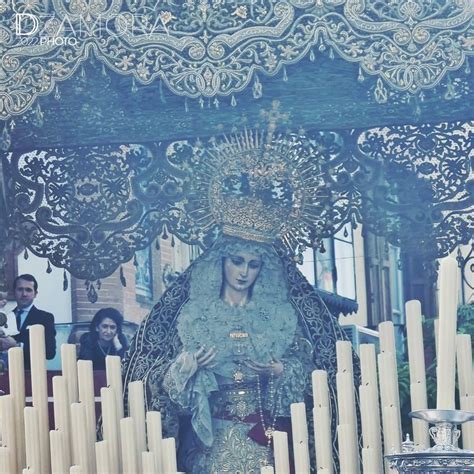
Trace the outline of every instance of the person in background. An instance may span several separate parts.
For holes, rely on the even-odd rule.
[[[119,311],[113,308],[102,308],[94,316],[89,327],[89,331],[81,336],[80,341],[80,350],[78,359],[88,360],[92,360],[94,370],[105,370],[105,359],[107,355],[118,355],[122,358],[128,346],[127,341],[122,332],[123,317]]]
[[[23,274],[16,277],[13,283],[14,295],[17,305],[13,311],[16,317],[16,321],[18,333],[12,336],[5,336],[0,338],[0,350],[6,350],[19,344],[22,345],[24,352],[24,362],[26,370],[30,368],[30,355],[29,326],[40,324],[45,327],[45,340],[46,358],[49,360],[54,358],[56,353],[56,332],[53,314],[39,309],[33,304],[35,299],[38,294],[38,283],[34,276],[30,274]],[[5,303],[2,299],[2,304],[4,307]]]

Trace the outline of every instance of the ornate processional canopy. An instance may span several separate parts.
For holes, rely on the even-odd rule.
[[[312,188],[310,225],[296,231],[293,225],[279,231],[297,257],[305,246],[321,247],[321,240],[350,225],[359,225],[414,253],[421,250],[426,261],[448,254],[458,244],[467,243],[474,233],[474,168],[472,164],[473,75],[469,56],[474,52],[472,31],[473,3],[468,0],[406,0],[402,1],[348,0],[250,0],[122,1],[0,0],[0,118],[6,122],[0,132],[0,242],[12,241],[87,281],[103,278],[161,236],[172,234],[186,242],[206,247],[214,240],[218,219],[201,200],[211,184],[208,171],[223,168],[220,178],[227,190],[239,194],[249,182],[244,172],[236,181],[228,151],[233,147],[248,155],[289,158],[295,170],[291,189],[275,185],[272,191],[284,201],[291,195],[298,219],[302,219],[298,189]],[[271,114],[277,98],[284,112],[276,127]]]
[[[105,67],[123,76],[132,76],[135,84],[150,84],[160,79],[174,94],[190,98],[213,98],[231,96],[249,87],[256,99],[264,94],[259,74],[272,76],[282,72],[285,80],[286,67],[307,58],[311,61],[323,53],[359,65],[359,81],[371,75],[377,80],[373,92],[378,102],[387,102],[390,89],[415,93],[433,88],[442,82],[448,72],[459,69],[474,50],[471,25],[474,6],[470,0],[406,0],[402,1],[354,0],[188,0],[184,1],[112,0],[92,1],[0,0],[0,117],[6,119],[22,114],[34,105],[37,97],[52,93],[58,84],[72,76],[88,58],[94,57]]]
[[[281,233],[287,236],[287,246],[297,255],[304,246],[319,246],[321,238],[330,236],[347,225],[356,226],[362,222],[365,228],[432,261],[435,257],[447,255],[458,244],[467,243],[474,233],[474,173],[471,167],[472,153],[466,152],[472,142],[473,124],[452,123],[438,125],[385,127],[359,131],[307,131],[305,135],[277,133],[268,140],[265,133],[245,132],[227,137],[213,137],[206,142],[185,140],[140,144],[48,149],[6,154],[3,165],[8,220],[1,227],[10,231],[10,236],[38,255],[47,258],[56,266],[65,268],[80,279],[95,280],[111,274],[120,264],[133,258],[135,251],[146,247],[160,235],[166,238],[171,233],[186,242],[206,247],[214,240],[220,215],[215,209],[224,209],[225,200],[234,196],[251,197],[257,194],[251,183],[253,179],[245,169],[234,170],[232,160],[239,155],[259,159],[267,150],[276,166],[286,162],[282,172],[272,169],[272,184],[268,191],[283,205],[279,212],[296,213],[300,223],[297,233],[291,224]],[[288,186],[279,181],[279,176],[287,177]],[[308,227],[301,225],[312,214]]]

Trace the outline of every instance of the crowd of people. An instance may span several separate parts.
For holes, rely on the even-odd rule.
[[[30,325],[39,324],[45,327],[45,340],[46,356],[48,360],[54,359],[56,352],[56,333],[54,317],[51,313],[42,310],[33,305],[38,293],[38,283],[35,277],[29,274],[23,274],[16,277],[13,282],[13,293],[16,305],[14,309],[5,315],[5,324],[0,329],[0,351],[6,352],[10,347],[23,346],[25,369],[30,369],[30,346],[28,329]],[[105,356],[110,355],[118,355],[123,357],[128,346],[128,342],[122,331],[123,323],[123,315],[115,308],[101,308],[94,316],[89,325],[89,330],[80,337],[79,344],[78,359],[92,360],[94,370],[105,370]],[[2,294],[0,298],[0,312],[8,303],[6,296]]]

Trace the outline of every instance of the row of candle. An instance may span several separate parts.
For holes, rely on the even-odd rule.
[[[171,438],[162,439],[161,414],[153,411],[145,412],[144,388],[142,381],[131,382],[128,386],[129,396],[128,417],[123,416],[121,364],[119,356],[108,356],[106,360],[107,387],[101,388],[101,404],[103,428],[103,441],[96,442],[96,420],[92,362],[83,360],[76,361],[76,345],[61,345],[62,375],[53,377],[53,400],[55,429],[50,431],[49,425],[44,343],[44,326],[36,325],[30,327],[31,360],[32,406],[25,406],[25,385],[22,347],[9,349],[9,372],[10,394],[0,397],[1,442],[0,451],[0,472],[13,474],[20,472],[31,474],[51,473],[55,474],[74,473],[78,474],[113,473],[134,474],[141,471],[148,474],[177,473],[175,440]]]
[[[23,401],[26,441],[26,460],[29,467],[25,472],[42,472],[44,463],[50,463],[52,472],[100,472],[145,472],[176,472],[176,463],[174,439],[161,440],[161,415],[157,412],[145,412],[143,385],[141,381],[129,383],[129,418],[119,418],[123,413],[120,361],[112,356],[107,359],[107,377],[109,386],[101,389],[104,441],[95,442],[95,419],[91,364],[87,360],[68,365],[70,370],[77,371],[79,404],[75,401],[68,407],[70,396],[66,379],[71,375],[65,367],[63,376],[53,377],[55,429],[49,433],[51,457],[45,460],[39,418],[40,406],[37,393],[33,398],[33,407],[24,407],[24,394]],[[337,376],[339,423],[337,427],[340,470],[342,474],[356,472],[359,463],[352,363],[352,351],[350,342],[338,341],[337,346]],[[378,399],[375,348],[372,344],[362,344],[360,348],[361,370],[360,400],[363,441],[362,462],[364,473],[382,473],[382,455]],[[333,473],[333,458],[331,435],[331,418],[326,371],[314,371],[312,375],[314,404],[313,413],[317,470],[319,474]],[[384,354],[392,354],[394,350],[393,325],[385,323],[381,328],[381,353],[379,357],[379,374],[385,388],[381,393],[382,408],[394,408],[392,416],[382,413],[385,440],[400,440],[397,400],[398,391],[396,377]],[[14,394],[0,397],[0,412],[2,416],[2,443],[6,445],[0,449],[0,472],[21,472],[21,452],[16,466],[18,449],[22,432],[15,433],[17,411]],[[306,473],[311,469],[305,403],[295,403],[291,407],[295,467],[297,472]],[[417,384],[416,375],[423,379],[421,369],[424,364],[413,356],[413,347],[424,348],[419,329],[421,316],[417,302],[408,302],[407,310],[408,328],[411,385]],[[462,398],[472,396],[472,360],[470,335],[457,335],[458,372]],[[274,432],[275,470],[277,474],[289,473],[289,460],[287,434],[283,432]],[[12,368],[22,362],[22,350],[16,347],[10,354],[10,376],[12,387],[25,385],[20,374],[16,380]],[[426,438],[427,426],[417,427],[414,422],[414,434]],[[64,361],[68,361],[73,352],[66,344],[62,349]],[[271,466],[262,467],[262,473],[274,472]],[[416,443],[418,450],[427,446],[422,443]],[[388,446],[386,441],[386,453],[394,451]],[[465,448],[470,439],[464,438]],[[39,375],[32,370],[32,378]]]
[[[114,473],[119,472],[176,473],[175,439],[161,439],[161,415],[157,412],[145,412],[144,389],[141,381],[131,382],[128,387],[129,417],[124,419],[122,378],[119,357],[109,355],[106,360],[108,386],[101,390],[104,441],[95,442],[95,404],[91,361],[76,361],[75,345],[61,346],[62,376],[53,377],[55,429],[49,433],[48,422],[45,360],[44,353],[44,327],[33,325],[30,329],[32,353],[36,356],[31,360],[33,407],[25,407],[23,357],[22,348],[14,348],[9,351],[10,396],[0,397],[0,414],[2,422],[2,445],[0,449],[0,472],[7,472],[61,472]],[[359,388],[362,442],[361,459],[364,474],[383,472],[382,431],[385,454],[400,451],[401,429],[394,327],[390,321],[379,325],[380,353],[376,358],[374,345],[364,344],[360,345],[361,383]],[[437,408],[454,409],[454,386],[456,357],[460,392],[461,409],[474,410],[474,396],[471,339],[469,335],[456,335],[456,288],[453,262],[448,259],[441,265],[439,334],[437,338],[438,370],[438,389]],[[312,375],[315,453],[310,454],[305,403],[291,404],[293,448],[296,472],[304,474],[310,471],[310,458],[315,454],[317,474],[332,474],[334,470],[329,388],[326,371],[314,371]],[[339,341],[336,346],[337,358],[336,380],[338,416],[336,429],[341,474],[357,474],[359,465],[358,436],[351,342]],[[406,306],[408,348],[412,410],[427,408],[426,379],[423,344],[421,307],[418,301],[410,301]],[[288,474],[290,466],[287,433],[276,431],[273,438],[275,466],[262,466],[262,473]],[[425,422],[413,419],[414,449],[421,450],[429,446],[428,428]],[[474,449],[474,422],[463,426],[463,444],[466,449]]]
[[[392,472],[388,465],[383,466],[383,455],[401,451],[401,419],[394,326],[391,321],[379,324],[380,352],[376,359],[375,346],[371,344],[360,344],[361,382],[359,389],[362,439],[362,465],[364,473],[375,474]],[[442,262],[440,270],[440,307],[437,352],[437,409],[455,409],[454,401],[456,358],[460,398],[460,409],[474,412],[474,387],[471,336],[466,334],[456,334],[457,316],[457,265],[455,260],[448,258]],[[353,474],[359,471],[357,428],[353,383],[351,343],[339,341],[337,345],[337,372],[336,377],[338,413],[337,432],[340,470],[341,474]],[[410,393],[412,410],[427,409],[426,375],[422,326],[421,304],[417,301],[409,301],[406,305],[407,331],[410,380]],[[333,472],[333,452],[331,440],[331,425],[327,379],[327,373],[315,370],[312,377],[313,385],[313,412],[316,464],[317,474],[329,474]],[[414,419],[412,425],[416,451],[430,447],[427,422]],[[285,474],[289,472],[285,454],[281,455],[283,434],[276,433],[274,445],[276,474]],[[463,426],[463,448],[474,451],[474,421]],[[298,427],[303,415],[294,418],[292,406],[293,437],[298,432],[300,445],[307,446],[307,439],[300,440],[308,431]],[[309,473],[306,453],[298,460],[294,446],[296,472]],[[384,441],[384,452],[382,452],[382,432]],[[377,367],[379,380],[377,384]]]

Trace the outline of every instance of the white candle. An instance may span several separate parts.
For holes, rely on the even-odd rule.
[[[121,471],[121,457],[119,454],[119,438],[118,434],[119,430],[119,421],[117,417],[116,402],[115,394],[112,388],[108,387],[103,387],[101,390],[101,402],[103,426],[103,439],[107,441],[107,445],[109,450],[109,456],[111,471],[114,473]]]
[[[327,469],[327,473],[333,473],[333,467],[332,441],[331,428],[331,414],[328,406],[315,406],[313,409],[314,433],[316,458],[316,466],[318,470]]]
[[[340,474],[354,474],[359,472],[359,463],[357,453],[357,446],[354,442],[353,435],[353,426],[346,424],[340,424],[337,429],[338,435],[339,456],[340,466]]]
[[[468,450],[474,451],[474,421],[462,424],[462,443],[463,449]],[[460,398],[460,404],[461,410],[469,411],[474,413],[474,394],[469,396]]]
[[[400,407],[398,383],[398,376],[396,359],[393,353],[386,352],[378,354],[379,369],[380,389],[381,407],[392,406]],[[401,427],[401,416],[399,412],[398,422],[398,426]]]
[[[474,379],[472,359],[472,353],[471,336],[467,334],[458,334],[456,337],[456,345],[457,365],[460,401],[460,409],[467,411],[474,411]],[[464,449],[474,450],[474,422],[470,422],[462,424],[462,444]]]
[[[52,474],[64,474],[69,468],[69,463],[66,462],[64,447],[64,435],[61,431],[55,430],[50,430],[50,438],[51,470]]]
[[[89,461],[88,457],[89,453],[87,442],[86,408],[82,403],[73,403],[71,406],[71,423],[72,429],[73,455],[74,461],[76,466],[80,466],[84,472],[88,472]]]
[[[406,310],[407,335],[410,376],[410,383],[426,382],[426,375],[424,355],[424,350],[422,324],[421,305],[419,301],[415,300],[412,300],[407,302],[405,306]]]
[[[361,425],[362,431],[362,446],[366,447],[370,447],[374,436],[371,430],[373,429],[370,423],[371,418],[375,418],[374,407],[371,406],[371,398],[370,394],[371,386],[361,385],[359,388],[360,412]]]
[[[60,430],[62,432],[63,444],[63,449],[66,462],[69,467],[71,464],[71,435],[70,412],[68,400],[68,391],[65,376],[56,376],[52,378],[54,406],[54,417],[56,430]]]
[[[373,387],[378,387],[377,378],[377,369],[375,349],[375,344],[361,344],[359,347],[359,351],[361,371],[361,379],[362,385],[369,385]]]
[[[360,405],[362,429],[363,441],[363,446],[369,450],[373,458],[370,465],[383,466],[381,430],[379,396],[377,377],[377,364],[374,344],[363,344],[359,346],[361,369],[361,378],[362,384],[359,389],[360,393]],[[364,464],[364,473],[366,468]]]
[[[460,397],[461,396],[465,397],[470,395],[474,395],[474,379],[473,374],[472,351],[471,336],[468,334],[458,334],[456,337],[456,345],[457,367]]]
[[[155,467],[157,474],[163,474],[162,449],[162,430],[161,413],[157,411],[148,411],[146,414],[146,422],[148,445],[148,450],[154,453],[154,457],[155,463]]]
[[[430,447],[430,440],[428,430],[428,424],[422,420],[414,419],[412,420],[413,434],[413,440],[415,444],[415,450],[420,451]],[[426,383],[419,381],[421,382],[410,384],[410,388],[411,406],[412,410],[427,408],[427,396]]]
[[[176,474],[177,470],[176,447],[174,438],[166,438],[162,440],[162,448],[163,470],[163,474]]]
[[[61,344],[61,356],[62,374],[66,381],[66,385],[68,389],[69,404],[79,402],[78,393],[78,386],[77,365],[76,361],[77,357],[76,352],[76,344]]]
[[[273,433],[274,460],[276,474],[289,474],[290,472],[289,456],[288,439],[287,432],[275,431]]]
[[[312,380],[313,400],[314,406],[324,407],[329,407],[329,398],[327,378],[327,372],[322,370],[314,370],[312,373]]]
[[[0,472],[3,473],[8,474],[18,472],[14,468],[12,464],[12,460],[11,451],[15,449],[5,446],[0,446]]]
[[[400,453],[401,451],[401,432],[398,423],[399,411],[398,407],[394,406],[384,406],[383,409],[384,436],[385,448],[385,454]]]
[[[439,350],[437,359],[437,409],[455,409],[455,353],[457,314],[458,286],[458,267],[455,259],[449,257],[441,260],[439,275]]]
[[[95,443],[95,452],[97,464],[97,472],[100,474],[115,474],[111,467],[109,451],[108,442],[104,440]]]
[[[25,407],[24,412],[24,417],[26,449],[26,463],[34,472],[41,473],[40,447],[39,438],[38,413],[38,409],[34,407]]]
[[[71,474],[83,474],[85,471],[84,472],[80,465],[73,465],[75,466],[71,466],[69,471],[70,473]]]
[[[113,389],[116,399],[116,403],[117,417],[119,421],[124,417],[123,402],[123,390],[121,370],[121,362],[119,356],[106,356],[106,369],[107,385]]]
[[[327,371],[316,370],[312,372],[313,400],[313,415],[314,427],[315,447],[317,468],[328,468],[332,471],[332,454],[331,417],[329,405],[329,394],[327,378]]]
[[[392,321],[385,321],[380,323],[378,327],[379,331],[379,336],[380,348],[381,352],[385,352],[396,353],[395,337],[394,332],[394,326]]]
[[[379,474],[383,473],[384,469],[383,468],[383,464],[381,459],[377,452],[372,448],[362,448],[362,452],[363,474]]]
[[[397,383],[393,377],[393,368],[391,364],[390,356],[386,353],[380,353],[377,355],[378,363],[378,371],[380,382],[380,392],[381,406],[387,406],[395,404],[395,399],[393,396],[394,390],[393,386]]]
[[[337,368],[338,372],[344,372],[353,373],[352,347],[351,341],[336,341]]]
[[[337,372],[336,376],[337,396],[338,410],[339,424],[346,424],[351,426],[353,431],[353,437],[357,438],[357,424],[355,402],[353,374],[347,372],[341,373]]]
[[[48,401],[47,385],[46,364],[45,336],[44,335],[45,329],[43,325],[36,324],[29,327],[30,355],[31,379],[33,406],[38,409],[38,417],[41,472],[50,472],[50,465],[49,426]]]
[[[136,381],[128,383],[128,398],[129,416],[133,419],[135,427],[135,433],[137,445],[137,452],[140,453],[146,451],[146,435],[145,412],[144,387],[142,381]],[[139,456],[139,470],[141,465],[141,456]]]
[[[17,432],[21,430],[15,426],[15,421],[14,400],[13,395],[5,395],[0,397],[0,417],[1,423],[0,427],[1,435],[1,444],[9,448],[7,452],[8,456],[8,466],[13,473],[18,471],[17,465],[16,448],[16,438]]]
[[[410,386],[411,410],[427,409],[426,376],[422,325],[421,304],[418,300],[407,301],[405,306],[406,310],[407,329],[408,351],[410,378]],[[413,435],[416,450],[422,450],[428,448],[430,444],[428,430],[428,424],[422,420],[412,419]]]
[[[392,321],[387,321],[379,324],[380,349],[383,356],[386,360],[387,368],[389,368],[388,372],[384,373],[380,379],[383,383],[387,397],[385,402],[382,402],[382,406],[393,405],[400,407],[399,391],[398,386],[398,375],[396,353],[395,338],[394,327]],[[400,414],[398,423],[401,427],[401,416]],[[385,383],[385,378],[389,379],[386,385]]]
[[[85,410],[86,434],[86,438],[88,457],[88,472],[92,474],[96,472],[95,446],[96,438],[96,428],[95,399],[93,373],[93,365],[91,360],[78,360],[77,363],[78,381],[79,399]]]
[[[435,345],[435,349],[436,357],[438,357],[439,351],[439,319],[434,319],[434,327]]]
[[[378,364],[380,384],[380,393],[383,431],[384,435],[384,442],[385,454],[392,454],[391,447],[395,440],[399,439],[397,447],[401,441],[401,434],[400,411],[398,403],[398,380],[396,371],[393,362],[393,354],[389,353],[380,353],[378,356]],[[396,421],[392,418],[386,419],[386,412],[391,415],[396,414]]]
[[[119,428],[120,420],[124,417],[123,394],[123,390],[121,370],[121,362],[119,356],[106,356],[106,370],[107,384],[113,391],[115,402],[114,406],[116,411],[117,429],[115,436],[117,437],[117,453],[118,455],[118,450],[121,445],[121,432]],[[122,457],[118,456],[119,467],[122,467]]]
[[[380,415],[378,399],[378,393],[375,386],[367,385],[362,385],[359,387],[360,397],[360,406],[362,430],[363,442],[363,446],[366,451],[366,458],[362,457],[363,465],[363,473],[372,472],[375,465],[379,469],[378,473],[383,471],[383,463],[380,420]]]
[[[306,410],[304,401],[299,403],[292,403],[290,406],[293,444],[295,471],[301,474],[309,473],[310,471],[309,444],[308,446],[308,430],[306,416]]]
[[[260,471],[261,474],[274,474],[274,470],[273,466],[269,466],[263,466]]]
[[[10,394],[13,396],[15,424],[16,425],[15,442],[17,469],[20,470],[26,466],[25,441],[25,434],[23,429],[24,423],[25,393],[24,360],[23,349],[19,347],[15,347],[8,350],[8,367]]]
[[[156,471],[156,466],[154,454],[152,452],[144,451],[141,456],[142,460],[142,467],[143,465],[142,472],[144,474],[154,474],[158,471]]]
[[[136,438],[135,425],[133,419],[129,417],[120,420],[121,447],[123,471],[124,474],[135,474],[138,470],[138,454],[136,448]]]

